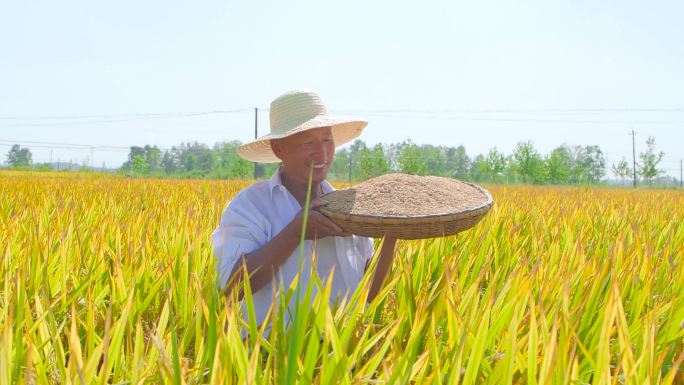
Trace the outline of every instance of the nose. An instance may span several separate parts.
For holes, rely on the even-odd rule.
[[[320,154],[323,161],[327,161],[328,157],[328,150],[326,145],[324,141],[316,141],[315,144],[314,153],[318,155],[319,154]]]

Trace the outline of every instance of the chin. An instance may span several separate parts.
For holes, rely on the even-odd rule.
[[[318,182],[319,183],[323,181],[327,178],[328,170],[327,168],[326,168],[318,170],[314,169],[314,170],[312,178],[314,182]]]

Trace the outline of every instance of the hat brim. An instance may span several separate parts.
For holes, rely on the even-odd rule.
[[[270,145],[270,141],[274,139],[281,139],[302,132],[317,128],[326,127],[330,127],[336,147],[340,146],[358,137],[367,125],[367,121],[355,119],[324,116],[319,116],[308,121],[290,130],[283,134],[269,134],[242,145],[237,148],[237,154],[244,159],[254,162],[263,163],[276,163],[281,161],[273,152]]]

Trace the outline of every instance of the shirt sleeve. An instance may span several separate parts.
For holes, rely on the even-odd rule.
[[[218,274],[218,281],[221,288],[225,287],[236,262],[244,255],[263,247],[268,241],[268,236],[270,232],[270,224],[257,208],[250,205],[248,201],[237,196],[234,200],[229,203],[222,213],[220,224],[211,235],[211,240],[216,261],[215,268]]]

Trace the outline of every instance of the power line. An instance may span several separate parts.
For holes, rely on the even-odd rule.
[[[371,109],[331,110],[332,112],[347,113],[366,113],[393,114],[397,113],[436,114],[479,114],[486,113],[521,114],[554,113],[590,114],[597,113],[675,113],[684,112],[684,108],[600,108],[596,109]],[[233,109],[181,112],[126,113],[118,114],[63,115],[23,116],[0,116],[0,120],[63,120],[96,119],[145,118],[150,117],[159,118],[203,115],[248,112],[251,108],[237,108]],[[260,112],[269,112],[270,108],[259,108]]]
[[[380,118],[395,118],[414,119],[437,120],[473,121],[511,122],[532,123],[551,123],[574,124],[616,124],[627,125],[631,124],[656,125],[684,125],[684,121],[633,121],[611,120],[565,119],[543,119],[521,118],[488,118],[470,117],[446,115],[414,115],[370,114],[365,114],[365,116]]]
[[[684,124],[682,121],[639,121],[641,122],[613,120],[511,118],[459,116],[459,115],[488,114],[554,114],[573,115],[631,113],[684,113],[684,108],[617,108],[611,109],[602,109],[435,109],[373,109],[331,110],[337,113],[343,113],[355,115],[365,115],[382,118],[435,119],[474,121],[520,122],[599,124]],[[30,127],[81,124],[104,124],[156,119],[162,119],[185,118],[209,115],[243,113],[252,110],[248,108],[183,112],[147,113],[82,115],[24,116],[0,116],[0,122],[5,122],[0,127]],[[259,111],[268,112],[269,108],[264,108]]]
[[[59,149],[83,150],[91,150],[91,147],[82,147],[68,146],[50,145],[30,144],[25,147],[36,148]],[[129,150],[129,148],[122,148],[118,149],[98,149],[105,151],[118,151]],[[21,144],[21,142],[12,144],[6,143],[0,143],[0,146],[8,147],[12,147],[16,144]],[[92,149],[97,149],[96,147]]]
[[[61,120],[65,119],[69,120],[88,119],[134,118],[145,117],[158,117],[163,118],[167,117],[190,116],[214,114],[221,114],[245,112],[250,110],[246,108],[244,109],[217,110],[182,112],[150,113],[139,113],[117,114],[85,115],[65,115],[43,116],[0,116],[0,120]]]
[[[74,116],[34,117],[0,117],[0,121],[9,121],[11,122],[5,124],[1,124],[0,127],[42,127],[72,125],[80,125],[110,123],[116,123],[136,121],[160,119],[186,118],[210,115],[239,113],[249,111],[245,109],[237,109],[235,110],[220,110],[196,112],[161,114],[146,114],[110,115],[111,118],[102,120],[89,120],[98,115]],[[20,120],[25,120],[29,121],[36,120],[40,121],[47,120],[59,120],[57,121],[43,123],[23,122]],[[19,123],[12,123],[11,121],[20,121]],[[103,117],[107,117],[107,115],[99,115]]]
[[[114,146],[106,145],[94,145],[82,144],[68,143],[46,142],[37,141],[15,140],[8,140],[0,139],[0,143],[4,142],[17,144],[20,143],[24,144],[26,143],[31,144],[42,145],[46,145],[63,146],[66,148],[79,148],[88,149],[92,148],[101,149],[129,149],[129,147]]]
[[[438,114],[471,113],[475,114],[486,113],[520,114],[555,113],[588,114],[603,113],[677,113],[684,112],[684,108],[600,108],[596,109],[431,109],[376,109],[334,110],[330,111],[345,113],[415,113]]]

